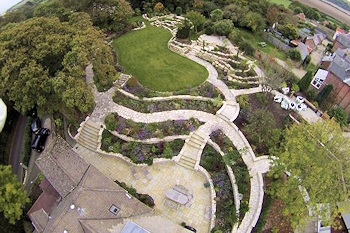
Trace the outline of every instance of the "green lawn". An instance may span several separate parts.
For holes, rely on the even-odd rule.
[[[278,4],[281,4],[284,5],[287,9],[288,7],[291,3],[291,1],[289,0],[270,0],[270,2]]]
[[[270,55],[270,56],[278,58],[282,60],[286,60],[287,58],[286,54],[282,51],[278,50],[277,48],[262,37],[261,35],[255,34],[247,30],[236,27],[235,30],[238,30],[241,36],[251,43],[252,45],[255,49],[263,52]],[[266,44],[266,46],[265,47],[261,47],[259,44],[259,42],[265,42]]]
[[[171,33],[164,29],[155,27],[146,22],[147,28],[137,31],[131,32],[113,41],[112,45],[117,50],[118,63],[125,68],[125,73],[131,74],[138,79],[141,84],[150,89],[158,91],[175,91],[189,88],[200,84],[205,81],[208,76],[207,70],[202,66],[169,50],[167,47],[167,43],[171,37]]]

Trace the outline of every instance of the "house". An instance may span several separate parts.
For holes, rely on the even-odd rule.
[[[60,136],[57,136],[44,151],[37,160],[36,163],[47,179],[41,185],[43,192],[28,212],[36,233],[128,233],[137,232],[141,233],[158,232],[171,232],[188,233],[189,231],[181,226],[162,216],[156,215],[153,209],[147,206],[132,196],[125,190],[104,175],[93,166],[89,164],[77,154],[72,149]]]
[[[295,16],[297,17],[299,22],[305,22],[306,18],[305,14],[304,13],[300,13]]]
[[[306,57],[310,54],[311,50],[309,49],[307,45],[301,42],[300,42],[296,48],[299,52],[301,56],[302,61],[304,61]]]
[[[345,30],[340,28],[337,28],[332,38],[334,41],[338,35],[343,34],[347,34],[349,33]]]
[[[305,38],[304,42],[311,50],[312,51],[316,50],[318,45],[322,44],[322,42],[326,37],[327,36],[322,33],[317,33],[312,36],[306,37],[306,40]]]
[[[333,45],[332,51],[334,52],[339,49],[343,49],[350,48],[350,34],[338,34],[336,38]]]
[[[335,96],[335,102],[347,112],[350,113],[350,49],[337,49],[336,52],[329,56],[323,57],[321,64],[321,69],[319,69],[310,84],[319,91],[328,85],[333,85],[333,92]]]

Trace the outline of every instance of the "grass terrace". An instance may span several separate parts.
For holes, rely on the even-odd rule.
[[[175,53],[168,49],[167,44],[171,37],[171,33],[165,29],[152,26],[146,21],[146,28],[138,31],[131,32],[117,39],[112,43],[117,52],[119,64],[125,68],[125,73],[131,74],[138,79],[140,83],[151,90],[160,91],[178,91],[196,86],[204,82],[208,78],[208,73],[204,67],[180,55]]]
[[[275,3],[281,5],[279,4],[286,6],[284,7],[288,8],[288,6],[293,2],[289,0],[270,0],[270,2]]]

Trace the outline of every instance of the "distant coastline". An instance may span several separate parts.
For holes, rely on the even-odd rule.
[[[6,13],[6,12],[10,10],[14,7],[19,4],[21,4],[22,1],[25,1],[23,0],[1,0],[0,15],[2,15]]]

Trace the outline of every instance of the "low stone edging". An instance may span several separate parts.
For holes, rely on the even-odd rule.
[[[118,89],[118,91],[127,96],[135,100],[146,101],[150,102],[155,101],[174,100],[182,99],[187,100],[196,100],[211,101],[214,99],[212,98],[200,96],[184,95],[178,95],[163,97],[157,97],[145,98],[141,98],[130,93],[122,89]]]
[[[211,213],[210,230],[212,230],[213,229],[215,225],[216,211],[216,200],[215,202],[216,195],[212,179],[211,179],[210,175],[202,166],[198,166],[198,171],[202,173],[207,179],[210,185],[211,197]]]

